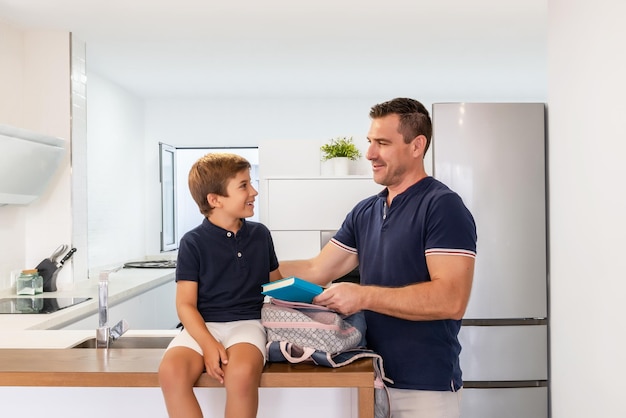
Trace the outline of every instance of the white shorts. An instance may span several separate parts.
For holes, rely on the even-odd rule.
[[[257,347],[262,354],[265,362],[267,354],[266,347],[267,338],[265,329],[259,320],[239,320],[241,321],[223,322],[206,322],[207,328],[214,338],[221,343],[226,349],[238,343],[249,343]],[[188,333],[185,328],[168,345],[167,349],[180,346],[190,348],[203,356],[202,349],[192,336]]]

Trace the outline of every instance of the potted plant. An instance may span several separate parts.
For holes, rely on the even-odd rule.
[[[322,161],[327,161],[331,160],[333,171],[335,175],[348,175],[350,162],[357,160],[361,157],[361,153],[354,143],[352,137],[337,137],[330,140],[330,142],[321,146],[322,156]]]
[[[338,138],[331,139],[329,143],[322,145],[321,150],[323,153],[322,160],[324,161],[335,158],[347,158],[350,160],[356,160],[361,157],[361,153],[353,142],[353,137],[336,137]]]

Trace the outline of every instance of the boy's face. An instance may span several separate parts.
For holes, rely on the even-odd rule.
[[[254,205],[255,197],[259,194],[252,185],[249,170],[242,170],[233,178],[229,180],[227,187],[227,197],[221,195],[220,199],[223,205],[222,207],[224,211],[235,218],[247,218],[254,215]]]

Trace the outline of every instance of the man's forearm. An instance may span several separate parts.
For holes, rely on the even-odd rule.
[[[287,261],[281,261],[279,267],[281,272],[285,277],[294,276],[298,277],[310,282],[323,286],[328,285],[334,278],[330,278],[315,267],[315,263],[310,260],[289,260]]]
[[[465,298],[452,288],[444,286],[443,283],[424,282],[403,287],[390,288],[374,286],[364,286],[362,290],[362,308],[399,318],[418,321],[427,320],[460,319],[458,305],[466,305]]]

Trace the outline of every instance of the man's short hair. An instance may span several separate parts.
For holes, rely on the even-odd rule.
[[[374,105],[371,109],[369,114],[372,119],[382,118],[390,114],[397,114],[400,120],[398,130],[406,143],[410,143],[414,138],[420,135],[425,136],[427,140],[424,153],[428,150],[431,140],[432,132],[432,125],[430,116],[428,111],[422,103],[416,100],[408,98],[396,98],[386,102]]]

